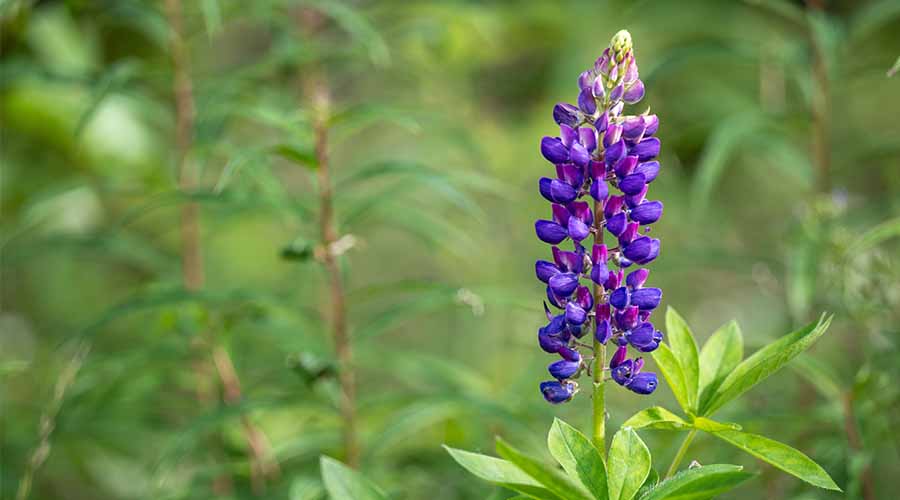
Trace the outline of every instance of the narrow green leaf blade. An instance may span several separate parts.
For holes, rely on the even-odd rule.
[[[693,424],[695,428],[708,432],[716,432],[724,430],[734,430],[739,431],[743,429],[739,424],[733,423],[723,423],[703,417],[698,417],[694,419]]]
[[[534,458],[527,456],[498,437],[496,446],[498,454],[512,463],[527,474],[536,480],[548,490],[566,500],[592,500],[591,495],[582,486],[571,479],[559,469],[549,466]]]
[[[661,343],[657,349],[650,354],[653,358],[679,404],[684,411],[687,413],[690,407],[688,403],[683,371],[680,363],[667,344]]]
[[[452,448],[445,445],[445,449],[457,463],[477,477],[486,481],[501,484],[517,484],[535,486],[541,486],[538,482],[509,461],[480,454]]]
[[[651,466],[651,458],[649,450],[634,430],[628,427],[623,427],[614,435],[610,449],[608,463],[608,474],[609,496],[610,500],[631,500],[645,481],[649,474]]]
[[[641,429],[680,430],[691,429],[691,424],[685,421],[680,417],[662,407],[657,406],[642,410],[631,417],[623,424],[623,427],[630,427],[636,430]]]
[[[578,479],[597,500],[606,500],[608,496],[607,482],[605,465],[599,452],[590,440],[575,428],[559,419],[555,419],[548,436],[548,447],[551,454],[569,475]]]
[[[685,389],[685,399],[691,412],[695,414],[698,404],[699,357],[697,346],[692,332],[686,322],[673,307],[668,307],[666,314],[666,326],[669,345],[674,355],[681,365]]]
[[[738,365],[725,379],[702,413],[707,416],[711,415],[723,405],[739,396],[770,375],[776,372],[791,360],[809,347],[826,331],[831,321],[831,317],[824,317],[816,323],[811,323],[803,328],[787,335],[759,350]]]
[[[683,471],[660,483],[639,499],[642,500],[698,500],[711,498],[725,492],[752,477],[753,473],[743,472],[741,466],[721,464],[713,464]]]
[[[829,490],[842,491],[824,469],[803,453],[787,445],[762,436],[733,430],[722,430],[711,434],[792,475],[815,486]]]
[[[700,353],[699,368],[699,382],[700,396],[698,408],[699,414],[703,414],[706,407],[726,377],[733,371],[743,358],[743,338],[739,325],[734,320],[715,331],[704,345]]]
[[[323,455],[320,459],[322,477],[327,491],[332,500],[386,500],[386,496],[373,484],[359,473],[336,460]]]

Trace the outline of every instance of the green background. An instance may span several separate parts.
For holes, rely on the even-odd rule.
[[[544,438],[554,415],[587,430],[591,402],[584,392],[564,407],[544,404],[537,387],[551,358],[536,346],[544,288],[534,278],[533,261],[550,255],[531,227],[550,210],[537,191],[537,178],[553,171],[539,155],[539,138],[556,133],[551,106],[577,97],[576,79],[621,27],[630,30],[647,94],[635,112],[649,108],[660,116],[661,171],[648,196],[665,202],[665,215],[652,231],[663,243],[649,280],[687,318],[701,341],[732,317],[742,325],[749,352],[827,311],[836,314],[831,328],[811,351],[717,415],[802,450],[826,469],[846,493],[819,491],[709,437],[699,436],[686,459],[707,463],[737,463],[761,474],[726,498],[889,498],[900,462],[899,328],[900,288],[900,76],[888,76],[900,53],[900,3],[888,1],[773,2],[769,1],[368,2],[185,0],[184,21],[197,112],[188,164],[201,175],[197,191],[178,192],[169,23],[160,4],[133,0],[0,1],[0,159],[2,163],[0,336],[1,496],[13,499],[42,434],[41,416],[59,400],[47,460],[34,472],[33,499],[255,498],[240,414],[267,435],[282,472],[266,482],[265,498],[320,499],[319,455],[342,456],[326,274],[315,260],[303,257],[318,241],[316,173],[302,162],[312,147],[310,100],[303,83],[314,72],[324,75],[334,99],[330,146],[339,231],[358,240],[341,260],[359,381],[358,415],[364,473],[396,499],[506,498],[512,495],[468,476],[439,445],[491,453],[495,434],[527,451],[545,454]],[[206,286],[193,295],[181,287],[180,208],[188,201],[199,203]],[[239,407],[223,405],[203,335],[230,352],[244,392]],[[646,398],[610,386],[607,404],[612,430],[643,406],[677,407],[667,386]],[[662,473],[681,436],[650,430],[643,434]],[[91,349],[61,399],[53,391],[80,348]],[[315,34],[302,27],[305,11],[319,12],[323,22]]]

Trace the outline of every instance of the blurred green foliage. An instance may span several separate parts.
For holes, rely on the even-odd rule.
[[[826,310],[835,315],[831,329],[800,362],[723,411],[721,418],[798,447],[827,469],[850,498],[887,498],[900,460],[900,353],[900,78],[887,75],[900,54],[900,5],[895,1],[809,1],[554,2],[205,0],[183,2],[197,115],[189,161],[201,174],[201,189],[182,193],[177,187],[170,28],[160,4],[141,0],[0,1],[0,125],[2,134],[0,367],[3,420],[0,496],[13,499],[36,451],[49,453],[33,475],[32,498],[254,498],[241,413],[267,434],[282,472],[267,482],[266,498],[322,499],[318,456],[342,454],[334,359],[328,331],[326,276],[311,257],[319,239],[309,103],[301,82],[312,64],[324,70],[335,101],[331,146],[339,230],[359,240],[342,259],[360,388],[361,469],[393,499],[508,498],[511,494],[471,480],[439,446],[488,451],[496,434],[538,453],[554,414],[582,428],[591,420],[588,398],[549,408],[536,390],[549,360],[535,345],[543,290],[533,277],[532,262],[545,256],[530,227],[534,218],[546,216],[535,180],[550,170],[538,153],[539,137],[553,133],[552,104],[575,99],[576,78],[620,27],[631,30],[648,93],[644,101],[661,117],[662,173],[653,188],[667,212],[654,229],[664,244],[651,278],[694,327],[701,342],[731,317],[740,320],[750,352]],[[763,473],[734,493],[742,498],[832,498],[708,438],[700,438],[689,453],[691,461],[740,463]],[[194,339],[206,330],[231,353],[244,393],[239,406],[197,400],[204,374]],[[201,292],[187,293],[181,285],[179,210],[187,202],[199,203],[207,282]],[[673,396],[662,389],[648,399],[613,390],[607,403],[612,426],[652,403],[674,408]],[[646,435],[654,455],[666,461],[678,446],[671,434]],[[301,17],[308,8],[322,13],[326,23],[313,37],[301,28]],[[55,391],[74,366],[77,373],[61,394]],[[60,403],[49,434],[46,417]]]

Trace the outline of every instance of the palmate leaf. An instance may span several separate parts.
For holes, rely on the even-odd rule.
[[[684,386],[684,397],[687,404],[686,410],[689,414],[697,411],[698,382],[699,376],[699,359],[698,351],[693,334],[686,322],[677,312],[674,308],[669,307],[666,312],[666,326],[669,345],[673,354],[681,366]]]
[[[543,500],[562,500],[562,498],[545,489],[541,484],[509,461],[480,454],[452,448],[445,445],[444,448],[458,464],[477,477],[484,480],[524,494],[532,498],[537,498]]]
[[[643,500],[699,500],[711,498],[727,491],[753,476],[753,474],[742,471],[742,467],[734,465],[715,464],[682,471],[652,488],[638,499]]]
[[[557,468],[545,464],[539,460],[524,454],[498,437],[496,445],[498,454],[511,462],[517,467],[536,480],[550,492],[566,500],[591,500],[592,496],[581,484],[576,482]]]
[[[823,316],[818,322],[811,323],[803,328],[787,335],[759,350],[738,365],[725,379],[707,405],[700,409],[700,414],[710,416],[723,405],[736,398],[770,375],[774,373],[795,357],[812,345],[827,329],[832,318]]]
[[[600,453],[589,439],[576,429],[559,419],[555,419],[548,436],[548,447],[552,455],[569,475],[578,479],[597,500],[606,500],[608,496],[608,491],[605,465]]]
[[[609,500],[631,500],[642,486],[649,474],[651,467],[651,456],[649,450],[634,430],[628,427],[623,427],[614,435],[609,452],[608,467]]]
[[[641,429],[682,430],[688,430],[692,428],[691,424],[680,417],[662,407],[658,406],[645,409],[635,414],[624,423],[622,427],[630,427],[636,430]]]
[[[803,453],[787,445],[762,436],[733,430],[722,430],[710,433],[726,441],[760,459],[804,481],[821,488],[838,491],[842,491],[834,482],[825,470]]]
[[[323,455],[320,459],[322,477],[329,496],[332,500],[386,500],[387,498],[378,488],[359,473],[338,461]]]
[[[700,353],[699,368],[699,408],[704,408],[724,380],[743,359],[743,340],[740,328],[736,321],[732,321],[715,331],[704,345]]]

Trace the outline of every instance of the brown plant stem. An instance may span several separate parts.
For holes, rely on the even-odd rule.
[[[193,143],[194,111],[194,102],[190,72],[190,59],[184,39],[182,6],[180,0],[166,0],[166,15],[171,28],[171,44],[173,68],[176,123],[176,151],[180,190],[187,195],[197,189],[199,182],[197,175],[188,163],[188,155]],[[203,288],[205,280],[204,276],[198,205],[194,202],[186,202],[182,208],[181,215],[182,261],[182,277],[185,289],[190,292],[197,292]],[[265,477],[278,477],[280,469],[271,452],[271,447],[265,435],[251,421],[247,415],[242,413],[241,418],[242,429],[250,451],[251,477],[254,491],[258,494],[265,490]],[[225,404],[238,405],[242,398],[239,379],[230,356],[223,347],[215,343],[209,331],[201,335],[206,338],[200,343],[211,345],[212,356],[218,377],[223,387]]]
[[[312,97],[315,116],[314,121],[315,151],[320,207],[319,221],[322,244],[321,260],[329,279],[332,332],[339,369],[340,397],[339,403],[343,424],[344,459],[349,466],[354,467],[358,465],[360,453],[356,427],[356,384],[353,363],[352,347],[348,332],[346,320],[347,314],[345,297],[340,270],[333,246],[338,239],[335,223],[331,177],[328,150],[328,122],[330,99],[328,87],[320,75],[307,84]]]

